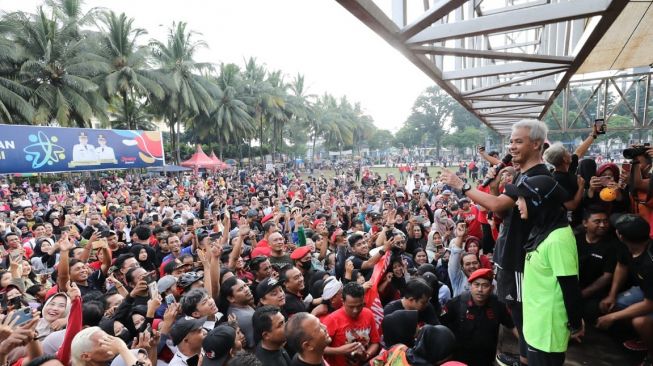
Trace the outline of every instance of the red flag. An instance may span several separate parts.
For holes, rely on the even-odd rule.
[[[383,309],[379,296],[378,287],[389,266],[392,253],[388,250],[376,264],[374,268],[373,273],[370,279],[372,286],[365,294],[365,301],[366,307],[370,308],[373,314],[380,336],[382,333],[381,323],[384,316]]]

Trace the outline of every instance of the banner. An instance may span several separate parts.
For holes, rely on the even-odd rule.
[[[0,125],[0,174],[80,171],[157,167],[164,165],[164,154],[161,133],[157,131],[111,130],[13,125]]]

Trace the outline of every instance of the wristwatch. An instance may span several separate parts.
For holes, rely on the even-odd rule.
[[[470,184],[469,183],[465,183],[462,187],[462,189],[461,190],[463,195],[472,188]]]

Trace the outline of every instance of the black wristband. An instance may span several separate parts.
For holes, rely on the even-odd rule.
[[[378,250],[380,251],[378,253],[382,256],[386,254],[384,253],[386,253],[384,249],[380,249],[382,250]]]

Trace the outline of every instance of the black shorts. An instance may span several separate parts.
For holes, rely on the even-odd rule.
[[[496,276],[497,286],[497,295],[500,301],[505,302],[514,301],[521,302],[523,276],[524,276],[523,272],[510,271],[504,270],[498,267]]]

